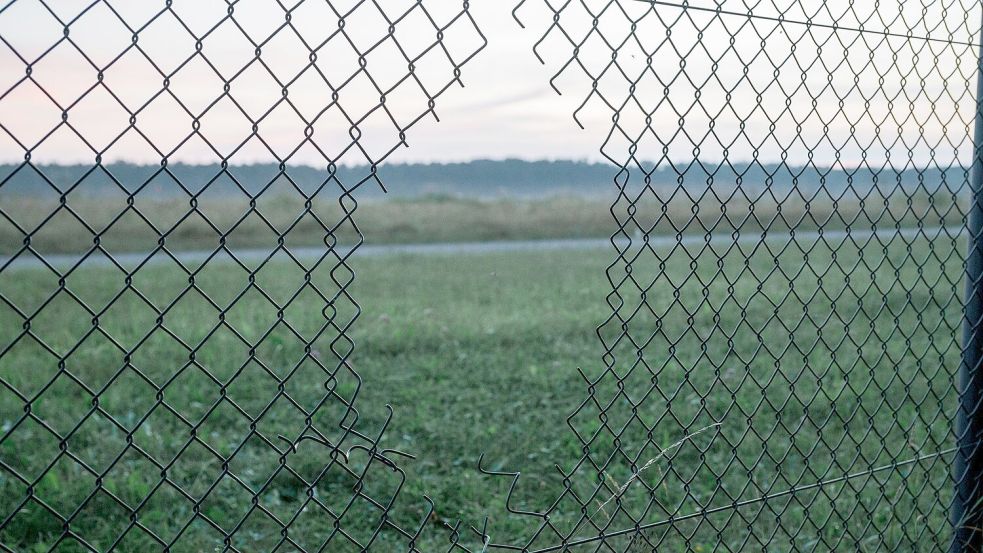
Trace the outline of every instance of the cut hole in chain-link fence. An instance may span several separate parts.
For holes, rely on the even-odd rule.
[[[600,153],[611,165],[612,256],[607,271],[606,319],[597,321],[599,362],[581,371],[585,390],[566,421],[542,421],[543,443],[558,442],[555,473],[520,476],[494,458],[475,462],[505,509],[489,501],[486,520],[460,520],[455,508],[405,493],[407,452],[393,449],[386,437],[394,412],[358,412],[362,379],[353,363],[352,327],[360,313],[351,261],[364,237],[356,222],[357,189],[384,186],[377,170],[431,116],[487,41],[467,1],[379,0],[172,2],[13,0],[0,9],[0,151],[23,159],[0,173],[0,243],[17,245],[0,253],[0,547],[16,551],[605,551],[904,551],[979,550],[980,453],[981,253],[981,233],[979,140],[980,2],[967,0],[879,3],[782,1],[522,0],[514,12],[556,90],[573,93],[574,123],[597,135]],[[193,239],[210,247],[189,254],[182,245]],[[124,151],[145,164],[120,163]],[[31,201],[5,202],[29,190]]]

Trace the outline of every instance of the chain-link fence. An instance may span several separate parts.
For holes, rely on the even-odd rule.
[[[437,114],[439,97],[462,80],[462,68],[487,44],[468,2],[348,0],[173,2],[14,0],[0,8],[0,148],[24,158],[0,173],[0,536],[0,546],[14,551],[653,551],[980,551],[979,381],[983,211],[974,195],[983,176],[978,81],[981,3],[968,0],[880,3],[780,1],[522,0],[513,15],[538,38],[533,53],[552,71],[551,86],[576,94],[574,120],[598,135],[601,154],[612,166],[613,257],[607,268],[609,318],[597,322],[602,362],[581,372],[586,392],[562,428],[547,428],[543,444],[566,432],[573,447],[554,449],[556,473],[523,478],[492,458],[480,461],[488,489],[506,502],[479,525],[405,490],[407,453],[386,445],[392,412],[360,413],[355,407],[363,385],[353,361],[352,327],[359,314],[351,259],[364,240],[355,219],[357,190],[382,185],[377,171],[418,123]],[[137,150],[157,166],[109,162]]]

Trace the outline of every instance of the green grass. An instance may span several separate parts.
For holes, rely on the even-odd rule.
[[[343,511],[356,481],[313,441],[287,456],[293,473],[278,471],[277,435],[296,436],[305,429],[304,414],[330,395],[312,421],[329,439],[340,440],[344,404],[358,391],[358,429],[372,436],[381,429],[390,403],[396,412],[382,444],[416,454],[417,460],[400,460],[408,475],[392,517],[408,529],[425,515],[424,494],[438,505],[419,545],[423,551],[447,550],[447,533],[435,523],[460,518],[477,525],[488,514],[493,541],[520,544],[541,520],[507,515],[504,501],[509,479],[483,477],[474,468],[482,452],[489,468],[523,471],[512,506],[542,510],[566,489],[553,464],[569,472],[581,458],[581,443],[564,421],[589,394],[578,367],[596,381],[589,400],[569,422],[585,439],[593,435],[590,459],[600,464],[615,450],[611,429],[619,429],[621,449],[644,464],[666,446],[718,420],[722,426],[696,436],[645,470],[617,503],[595,510],[634,471],[624,457],[614,456],[597,494],[598,473],[582,463],[569,482],[596,524],[619,530],[634,527],[627,513],[645,523],[767,494],[951,448],[949,420],[956,409],[953,376],[958,364],[962,246],[941,239],[861,247],[789,246],[661,250],[642,254],[627,281],[621,263],[609,270],[625,300],[618,313],[630,321],[627,335],[616,318],[599,332],[617,358],[608,372],[594,328],[611,314],[604,269],[616,256],[610,251],[558,251],[448,257],[394,256],[356,260],[352,293],[361,306],[350,363],[362,381],[344,369],[329,376],[349,348],[326,318],[344,327],[356,310],[343,294],[329,304],[304,285],[304,272],[284,260],[259,269],[253,286],[241,268],[208,265],[192,278],[174,266],[150,266],[134,274],[130,291],[121,272],[107,268],[84,269],[65,278],[65,290],[50,299],[59,279],[46,271],[28,269],[0,272],[0,294],[28,313],[47,303],[22,337],[24,319],[0,304],[0,348],[12,344],[0,358],[0,426],[9,433],[0,442],[0,518],[21,503],[29,480],[35,496],[0,533],[0,542],[18,551],[47,551],[63,524],[36,501],[72,519],[71,529],[101,551],[129,526],[128,507],[140,506],[138,522],[179,551],[222,550],[221,529],[239,528],[231,544],[243,551],[266,551],[281,540],[279,521],[297,517],[288,534],[298,546],[314,550],[333,530],[332,520],[319,508],[302,509],[306,484],[322,472],[316,496],[337,512]],[[646,531],[645,536],[668,551],[775,551],[924,551],[946,547],[949,473],[946,456]],[[358,499],[339,523],[355,539],[367,541],[380,511]],[[365,493],[383,502],[399,485],[395,474],[377,461],[370,466]],[[580,503],[567,492],[550,521],[567,532],[580,517]],[[160,549],[148,532],[134,526],[118,545],[123,552]],[[313,271],[312,282],[330,299],[338,292],[327,266]],[[398,550],[396,533],[387,530],[374,545],[378,551]],[[336,535],[327,551],[358,551]],[[650,550],[616,537],[613,550]],[[548,529],[532,549],[560,544]],[[367,456],[355,450],[349,469],[364,469]],[[344,282],[352,275],[339,268],[333,277]],[[64,541],[57,551],[83,550]],[[595,551],[595,543],[571,551]],[[581,527],[578,537],[597,535]],[[23,398],[32,400],[28,419]]]
[[[478,200],[448,197],[363,201],[357,205],[358,230],[344,214],[357,207],[350,201],[315,200],[309,213],[301,196],[280,194],[262,195],[253,208],[245,196],[202,199],[192,207],[190,200],[142,200],[130,207],[122,200],[86,199],[73,200],[69,208],[60,208],[57,201],[25,197],[0,197],[6,217],[0,217],[0,252],[17,252],[28,239],[32,248],[45,253],[80,253],[92,247],[97,234],[101,245],[113,251],[148,251],[162,241],[172,249],[216,249],[221,235],[232,248],[267,247],[282,235],[287,246],[321,246],[329,231],[333,241],[349,245],[357,240],[359,230],[371,244],[565,238],[609,236],[611,225],[606,201],[570,197],[529,200]]]

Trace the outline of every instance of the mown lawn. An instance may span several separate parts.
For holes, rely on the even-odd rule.
[[[962,248],[949,238],[890,241],[873,237],[837,248],[806,243],[676,248],[642,252],[627,281],[622,262],[609,269],[623,300],[613,296],[604,270],[617,256],[607,250],[359,259],[352,266],[359,276],[350,289],[362,312],[351,331],[355,353],[338,334],[356,311],[333,281],[347,282],[352,274],[327,264],[312,270],[305,288],[305,273],[284,256],[250,274],[234,265],[206,266],[192,277],[172,263],[147,266],[129,278],[115,268],[90,268],[71,273],[57,295],[58,277],[43,269],[0,271],[0,431],[0,520],[17,511],[0,534],[0,542],[17,551],[48,551],[62,534],[63,521],[93,549],[200,551],[224,550],[222,528],[239,551],[360,550],[348,540],[369,543],[381,512],[361,495],[386,503],[399,484],[396,474],[358,449],[351,451],[348,470],[367,470],[363,488],[330,449],[307,440],[291,453],[278,435],[295,438],[312,426],[345,449],[364,442],[339,428],[342,419],[370,437],[380,432],[390,403],[395,413],[381,444],[417,455],[415,461],[391,455],[407,472],[391,519],[411,532],[427,512],[424,494],[437,504],[417,545],[423,551],[446,551],[449,535],[440,522],[480,523],[487,514],[493,542],[523,543],[543,519],[507,515],[504,503],[509,479],[481,476],[475,466],[482,452],[490,469],[524,472],[512,506],[541,511],[568,489],[549,521],[578,538],[650,523],[851,474],[853,478],[646,530],[645,538],[669,551],[928,551],[948,547],[949,455],[932,456],[952,446],[953,377],[958,365]],[[648,466],[616,501],[599,506],[662,448],[718,422]],[[604,467],[603,475],[583,461],[566,482],[553,463],[569,473],[582,457],[582,443],[565,421],[590,443],[590,460]],[[388,529],[372,543],[374,551],[405,550],[405,541]],[[613,362],[593,330],[613,313],[608,300],[628,322],[608,321],[599,334],[614,353]],[[610,540],[612,550],[651,550],[644,541]],[[559,545],[562,539],[546,529],[530,550]],[[864,471],[921,456],[923,460],[870,474]],[[54,548],[60,552],[86,550],[70,537]],[[344,407],[358,391],[358,420]],[[316,481],[317,506],[308,497],[308,482]],[[336,368],[343,357],[360,376]],[[29,325],[6,301],[31,314]],[[598,381],[589,388],[577,370]],[[596,551],[597,542],[569,550]]]

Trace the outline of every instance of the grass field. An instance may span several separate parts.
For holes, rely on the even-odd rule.
[[[589,394],[578,368],[597,380],[589,400],[569,423],[591,441],[591,459],[602,465],[619,437],[622,450],[644,464],[671,443],[719,421],[651,465],[617,502],[598,507],[634,471],[624,457],[614,456],[602,476],[582,463],[569,482],[593,523],[614,530],[664,520],[671,512],[692,513],[937,452],[951,446],[950,418],[956,409],[952,378],[958,364],[962,246],[947,238],[882,243],[877,237],[836,249],[820,244],[693,247],[644,253],[626,281],[623,263],[609,269],[625,302],[610,297],[628,326],[614,318],[599,333],[617,358],[607,373],[595,327],[611,316],[605,267],[616,258],[612,251],[554,251],[438,257],[395,256],[356,260],[352,293],[361,306],[351,364],[363,380],[334,369],[349,347],[328,320],[344,327],[356,309],[343,295],[329,304],[305,284],[304,271],[284,260],[258,269],[254,286],[243,268],[207,265],[193,278],[171,264],[138,270],[128,290],[123,273],[111,268],[82,269],[65,278],[65,290],[50,299],[59,279],[48,271],[29,269],[0,272],[0,294],[26,314],[42,308],[29,325],[7,305],[0,304],[0,421],[0,520],[34,493],[0,534],[0,542],[18,551],[47,551],[63,528],[55,510],[95,549],[106,550],[122,532],[121,551],[145,551],[170,542],[173,551],[222,551],[221,529],[238,529],[230,545],[242,551],[267,550],[281,541],[282,523],[296,517],[288,535],[295,545],[313,551],[335,530],[326,511],[305,503],[306,484],[323,471],[316,497],[342,516],[337,526],[364,544],[381,513],[361,498],[345,509],[355,482],[322,446],[307,441],[287,458],[293,473],[278,470],[278,435],[296,436],[305,429],[305,415],[329,395],[312,421],[327,437],[340,441],[343,404],[359,390],[357,428],[370,435],[380,431],[390,403],[396,413],[382,444],[416,454],[417,460],[401,460],[408,478],[392,516],[408,529],[425,515],[425,493],[438,505],[418,546],[424,551],[446,551],[448,534],[437,523],[462,518],[477,525],[488,514],[493,541],[515,543],[528,537],[541,519],[506,515],[504,500],[509,480],[484,477],[474,469],[481,452],[490,468],[523,471],[513,507],[544,510],[566,487],[554,464],[569,472],[582,456],[582,444],[564,421]],[[926,551],[947,548],[950,487],[947,455],[645,531],[667,551]],[[383,501],[397,486],[393,472],[374,462],[363,493]],[[550,522],[569,531],[581,517],[580,502],[567,492]],[[338,290],[327,266],[311,272],[311,282],[330,299]],[[395,533],[387,531],[374,544],[379,551],[397,550]],[[650,550],[619,537],[610,542],[614,550]],[[326,551],[358,551],[336,534]],[[531,550],[561,543],[546,530]],[[354,471],[367,465],[357,450],[349,463]],[[122,504],[140,508],[136,527]],[[582,526],[574,535],[588,538],[598,533]],[[68,540],[57,551],[83,551]],[[569,550],[596,551],[597,543]],[[279,551],[297,550],[289,541]]]

